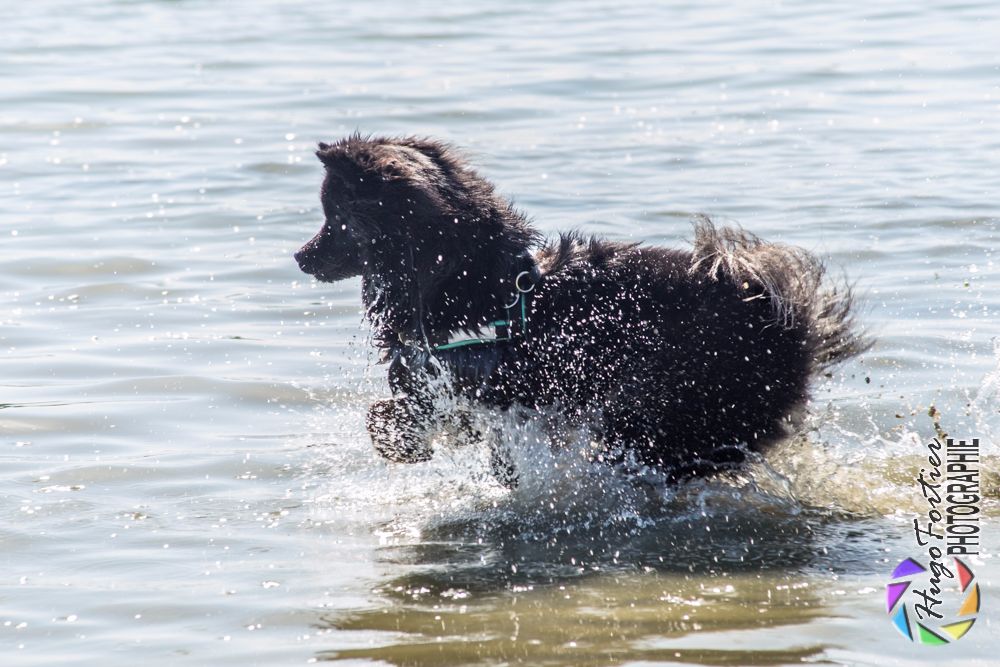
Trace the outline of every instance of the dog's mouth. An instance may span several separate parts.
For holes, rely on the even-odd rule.
[[[328,265],[316,268],[305,268],[300,262],[300,269],[305,273],[312,276],[317,280],[321,282],[332,283],[358,276],[360,273],[356,271],[352,271],[341,268]]]
[[[355,262],[348,262],[340,263],[332,262],[325,258],[319,258],[308,252],[303,250],[296,253],[294,257],[301,271],[313,277],[322,282],[335,282],[360,275],[360,271]]]

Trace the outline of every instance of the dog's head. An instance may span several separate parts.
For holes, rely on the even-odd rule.
[[[365,299],[370,309],[391,311],[392,328],[408,329],[415,311],[420,311],[433,326],[446,328],[474,320],[494,308],[493,296],[503,290],[513,260],[537,240],[536,233],[506,200],[496,194],[491,184],[473,171],[445,143],[413,137],[393,138],[368,138],[355,135],[332,144],[320,143],[317,155],[327,170],[321,193],[325,222],[320,232],[295,255],[301,269],[323,281],[335,281],[360,275],[366,279]]]
[[[466,245],[480,236],[489,237],[488,224],[504,203],[495,196],[492,186],[469,169],[441,142],[416,138],[365,138],[355,135],[333,144],[320,143],[317,155],[327,169],[320,196],[326,220],[320,232],[295,255],[301,269],[323,281],[335,281],[363,274],[377,256],[396,254],[411,247],[419,264],[433,251],[443,251],[446,245]],[[446,263],[444,255],[434,255],[435,264]]]

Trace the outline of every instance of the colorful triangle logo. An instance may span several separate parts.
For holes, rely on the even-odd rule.
[[[899,609],[892,619],[894,624],[901,633],[906,637],[912,640],[912,635],[905,605],[901,605]]]
[[[906,604],[903,601],[904,594],[910,589],[913,577],[928,571],[920,562],[912,558],[906,558],[897,565],[892,576],[895,581],[886,585],[887,612],[898,631],[905,637],[920,644],[933,646],[946,645],[965,636],[973,626],[981,606],[981,592],[973,571],[960,559],[954,558],[956,577],[964,595],[957,617],[965,617],[964,620],[945,619],[946,623],[936,627],[929,627],[923,624],[916,618],[911,622]]]
[[[961,589],[964,592],[974,577],[974,575],[970,569],[960,559],[956,558],[955,559],[956,568],[958,572]]]
[[[917,622],[918,632],[919,630],[920,643],[927,645],[944,645],[949,643],[947,639],[935,633],[921,624]]]
[[[895,579],[906,577],[925,571],[925,568],[912,558],[908,558],[900,563],[893,572],[892,578]]]
[[[966,634],[975,622],[975,618],[970,620],[953,623],[941,626],[940,629],[948,633],[954,640],[958,640]]]
[[[910,585],[911,582],[892,583],[887,585],[887,611],[891,612],[896,605],[900,598]]]
[[[980,608],[979,587],[977,583],[966,597],[958,613],[959,616],[964,616],[978,613]]]

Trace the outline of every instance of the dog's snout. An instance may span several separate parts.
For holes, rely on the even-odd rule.
[[[364,266],[360,244],[350,235],[342,232],[347,228],[342,224],[332,225],[328,219],[317,234],[300,248],[293,256],[301,271],[323,282],[333,282],[360,275]]]
[[[320,247],[325,227],[321,231],[302,246],[293,256],[302,271],[309,274],[315,274],[321,263],[320,258],[322,254],[320,251]]]
[[[311,274],[316,272],[317,264],[316,254],[313,250],[311,242],[298,250],[293,256],[301,271]]]

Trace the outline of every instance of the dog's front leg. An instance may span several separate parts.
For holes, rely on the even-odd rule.
[[[498,429],[492,429],[488,436],[488,443],[490,451],[489,463],[491,471],[497,481],[504,487],[512,490],[518,487],[519,481],[519,476],[509,444]]]
[[[442,421],[442,432],[446,434],[454,445],[465,446],[475,443],[486,443],[490,451],[489,462],[491,471],[498,482],[509,490],[518,486],[518,475],[509,445],[498,426],[477,424],[472,414],[466,410],[460,410],[449,414]]]
[[[376,451],[385,458],[391,461],[403,463],[415,463],[429,460],[432,455],[430,440],[433,432],[431,407],[411,397],[402,397],[378,401],[370,406],[367,417],[366,425]]]

